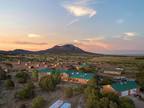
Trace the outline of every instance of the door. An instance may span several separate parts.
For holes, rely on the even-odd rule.
[[[130,91],[130,95],[135,94],[137,94],[137,89],[131,89]]]

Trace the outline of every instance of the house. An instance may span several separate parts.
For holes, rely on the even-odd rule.
[[[114,83],[110,85],[107,85],[103,86],[102,90],[104,93],[108,93],[113,92],[119,95],[120,96],[126,96],[131,95],[138,94],[139,90],[137,83],[134,81],[123,81],[125,82],[120,82]]]
[[[125,70],[122,68],[106,68],[108,69],[104,69],[103,73],[105,74],[118,75],[122,75],[122,72]]]
[[[104,70],[104,72],[102,73],[106,74],[117,75],[121,75],[122,73],[122,71],[116,70]]]
[[[114,83],[115,82],[128,81],[128,78],[124,76],[117,76],[113,78]]]
[[[45,68],[41,69],[39,69],[38,72],[39,79],[44,76],[46,75],[59,74],[60,74],[61,79],[64,81],[66,81],[75,83],[88,84],[86,83],[94,77],[94,74],[92,73],[79,72],[72,70],[57,70]]]

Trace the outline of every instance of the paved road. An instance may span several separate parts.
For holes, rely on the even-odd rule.
[[[139,100],[138,98],[134,97],[131,96],[130,98],[134,101],[136,108],[144,108],[144,101]]]

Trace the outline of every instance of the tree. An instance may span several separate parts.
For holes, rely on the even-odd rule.
[[[84,93],[84,89],[86,85],[78,85],[80,86],[73,87],[73,94],[79,95],[80,94]]]
[[[34,97],[34,92],[32,84],[27,84],[23,89],[16,93],[16,97],[23,100],[24,99],[28,99],[32,97]]]
[[[85,89],[84,94],[85,92],[86,102],[86,108],[100,108],[99,98],[99,94],[95,88],[89,86]]]
[[[137,64],[137,68],[139,72],[136,73],[136,79],[139,84],[144,91],[144,64]]]
[[[97,83],[98,85],[97,80],[98,79],[94,78],[88,81],[88,85],[93,87],[98,88],[98,87]]]
[[[73,95],[73,88],[69,87],[64,89],[64,94],[66,98],[71,98]]]
[[[32,79],[34,80],[38,80],[38,71],[34,70],[32,72]]]
[[[52,75],[53,80],[55,84],[59,84],[61,80],[60,76],[61,75],[56,73]]]
[[[143,89],[144,87],[144,72],[139,72],[137,73],[136,74],[136,79],[139,84]]]
[[[100,99],[100,107],[103,108],[108,108],[109,104],[110,103],[108,98],[106,97],[104,97]]]
[[[58,82],[57,81],[55,78],[56,77],[50,76],[45,76],[41,78],[39,84],[39,85],[43,90],[50,91],[54,90]]]
[[[113,83],[112,82],[112,80],[108,78],[107,78],[103,79],[103,81],[101,83],[101,85],[105,85]]]
[[[96,97],[97,100],[99,97],[99,93],[96,88],[94,88],[90,86],[88,86],[84,91],[85,97],[87,98],[92,96]]]
[[[118,108],[118,107],[117,103],[116,103],[112,101],[110,101],[109,106],[109,108]]]
[[[4,84],[7,89],[13,88],[15,85],[13,81],[9,79],[7,80],[6,80]]]
[[[29,78],[29,75],[25,72],[20,72],[15,75],[17,76],[15,76],[19,83],[26,83]]]
[[[0,80],[5,80],[6,78],[6,73],[0,66]]]
[[[36,88],[35,87],[35,85],[31,82],[30,81],[27,85],[27,88],[32,89]]]
[[[99,101],[95,99],[93,97],[91,98],[86,99],[86,108],[100,108],[100,106]]]
[[[34,98],[32,102],[32,108],[42,108],[44,105],[45,101],[43,97],[39,96],[35,98]]]
[[[120,102],[120,100],[118,95],[114,93],[110,93],[106,94],[106,97],[113,102],[116,102],[118,105]]]
[[[97,69],[91,66],[84,66],[86,67],[81,67],[78,69],[76,70],[80,71],[87,72],[93,73],[91,72],[96,72]]]
[[[135,104],[134,103],[130,98],[126,97],[122,97],[121,99],[120,97],[121,104],[121,108],[135,108]]]

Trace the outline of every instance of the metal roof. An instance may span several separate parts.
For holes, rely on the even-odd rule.
[[[71,104],[69,103],[65,103],[59,108],[71,108]]]
[[[72,78],[79,78],[89,80],[93,78],[94,76],[94,74],[92,73],[79,72],[72,70],[54,70],[46,68],[42,68],[44,69],[39,69],[38,72],[43,72],[41,73],[45,72],[43,73],[57,74],[61,74],[65,73],[69,75],[71,79]]]
[[[53,104],[48,108],[59,108],[64,102],[62,100],[58,100]]]
[[[126,91],[132,89],[134,89],[138,87],[137,83],[134,81],[127,81],[123,82],[115,83],[111,85],[113,89],[114,88],[116,91],[123,92],[121,91]]]

